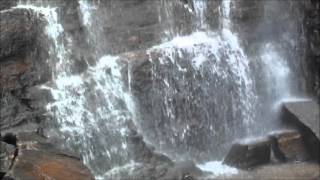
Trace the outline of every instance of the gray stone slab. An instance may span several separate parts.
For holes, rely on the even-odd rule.
[[[295,119],[293,118],[289,120],[295,121],[298,120],[303,124],[313,131],[313,133],[318,137],[316,138],[320,139],[320,109],[319,105],[315,102],[310,100],[311,101],[306,100],[308,101],[304,101],[288,102],[284,103],[284,108],[289,112],[297,118]]]

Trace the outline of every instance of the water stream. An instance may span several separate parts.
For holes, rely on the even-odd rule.
[[[69,147],[81,155],[84,162],[93,172],[97,177],[106,173],[110,175],[124,169],[128,171],[134,166],[139,166],[130,158],[126,136],[128,132],[127,124],[133,122],[139,127],[142,135],[159,151],[165,153],[175,160],[190,158],[198,163],[201,169],[211,171],[218,175],[222,173],[234,173],[238,170],[221,165],[221,161],[232,141],[237,138],[253,135],[251,129],[261,122],[257,120],[258,96],[256,91],[254,75],[250,66],[250,57],[246,55],[241,45],[239,36],[232,28],[232,21],[230,17],[232,0],[223,0],[221,4],[221,29],[211,30],[208,25],[206,18],[207,5],[205,0],[193,0],[194,10],[189,12],[195,14],[198,28],[189,35],[163,38],[169,40],[145,50],[149,57],[152,85],[148,92],[153,98],[144,100],[152,109],[145,114],[135,108],[140,106],[131,91],[130,70],[125,78],[122,71],[128,67],[120,61],[121,57],[117,55],[103,54],[103,43],[99,44],[102,34],[102,28],[97,26],[98,19],[93,12],[100,8],[95,4],[86,0],[79,0],[79,11],[84,26],[87,32],[86,40],[91,46],[90,52],[96,60],[94,64],[88,65],[88,69],[78,74],[71,73],[70,67],[72,63],[70,48],[73,42],[64,32],[63,27],[58,20],[58,13],[55,8],[47,7],[38,7],[31,4],[20,3],[16,8],[29,8],[43,14],[48,23],[45,30],[51,42],[48,63],[52,64],[53,81],[41,87],[51,91],[54,101],[47,106],[48,111],[58,123],[58,127]],[[291,93],[287,85],[290,69],[284,60],[276,51],[272,44],[267,44],[261,56],[267,82],[274,82],[273,86],[268,85],[267,94],[273,98],[271,105],[280,99],[290,97]]]

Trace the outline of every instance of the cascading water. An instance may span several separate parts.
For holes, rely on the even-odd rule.
[[[46,8],[29,5],[20,5],[16,8],[30,8],[44,15],[48,23],[45,30],[51,42],[48,61],[53,69],[53,81],[42,87],[51,91],[54,101],[47,106],[47,110],[57,122],[59,131],[63,134],[68,146],[81,155],[84,162],[93,172],[97,176],[114,177],[122,171],[132,171],[134,167],[143,165],[132,161],[127,143],[128,124],[132,123],[144,130],[140,134],[158,150],[168,155],[174,160],[191,159],[199,163],[198,167],[217,174],[221,173],[236,173],[238,170],[222,165],[220,161],[210,162],[206,161],[221,160],[233,139],[253,134],[251,129],[261,122],[257,120],[258,100],[253,72],[250,66],[250,58],[245,53],[240,44],[240,37],[232,30],[231,9],[232,0],[222,0],[220,8],[220,29],[212,31],[209,27],[206,16],[207,0],[193,0],[193,10],[189,10],[196,16],[196,30],[187,36],[177,36],[168,41],[148,49],[147,53],[149,57],[151,80],[151,88],[141,93],[141,97],[136,97],[134,86],[131,69],[121,62],[121,57],[102,54],[110,47],[104,47],[108,43],[103,42],[104,28],[99,26],[99,17],[95,17],[99,8],[90,1],[80,0],[79,4],[82,23],[86,29],[87,34],[86,40],[92,49],[88,50],[96,60],[83,72],[78,74],[71,73],[72,59],[69,49],[73,42],[65,33],[63,27],[59,22],[56,8]],[[277,92],[273,89],[266,89],[268,96],[273,96],[268,105],[273,103],[284,97],[291,97],[286,81],[291,72],[285,61],[277,52],[272,44],[267,44],[262,53],[261,58],[267,82],[275,82]],[[170,39],[174,33],[170,30],[164,30],[167,37],[162,39]],[[129,72],[123,74],[124,69]]]
[[[117,62],[118,57],[114,56],[104,56],[99,59],[94,66],[90,66],[86,71],[78,75],[74,75],[70,73],[70,67],[71,61],[69,52],[61,39],[65,34],[62,26],[58,21],[58,15],[55,8],[49,8],[37,7],[29,4],[25,5],[20,4],[16,8],[25,8],[32,9],[38,13],[43,14],[48,23],[45,30],[50,40],[53,42],[49,51],[50,58],[48,62],[53,61],[53,82],[47,85],[42,86],[42,88],[50,90],[54,99],[53,103],[48,104],[47,109],[57,122],[59,130],[62,132],[68,146],[80,154],[85,164],[89,166],[95,174],[102,174],[108,170],[118,165],[122,165],[129,161],[126,140],[127,126],[126,124],[132,121],[132,116],[131,112],[133,105],[129,94],[125,92],[121,74],[121,67]],[[83,20],[85,25],[89,25],[90,14],[85,14]],[[82,9],[83,11],[88,9]]]

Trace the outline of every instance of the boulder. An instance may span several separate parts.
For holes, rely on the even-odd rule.
[[[266,138],[261,138],[263,139],[247,140],[246,140],[242,142],[236,143],[232,145],[231,149],[225,158],[223,162],[224,164],[242,169],[250,169],[260,165],[266,164],[270,162],[270,152],[271,154],[270,145],[270,140]]]
[[[4,142],[0,141],[0,180],[5,173],[9,171],[10,168],[15,157],[16,151],[16,149],[14,145],[8,144]]]
[[[287,123],[295,124],[302,127],[303,128],[309,128],[317,137],[320,141],[320,109],[319,105],[315,102],[310,100],[304,100],[306,101],[286,102],[283,105],[284,121],[289,122]]]
[[[14,163],[10,170],[6,173],[5,178],[18,179],[32,179],[36,180],[47,179],[66,179],[66,176],[68,179],[81,180],[85,180],[94,179],[88,168],[83,165],[79,158],[75,155],[66,150],[61,149],[56,145],[52,144],[49,140],[44,137],[40,136],[35,133],[21,133],[17,135],[17,145],[19,152],[15,159]]]
[[[12,6],[16,5],[17,1],[18,0],[0,0],[0,11],[10,9]]]
[[[0,14],[0,54],[1,62],[6,57],[22,54],[22,55],[32,48],[34,48],[36,37],[39,30],[42,30],[43,25],[43,21],[34,11],[26,9],[22,9],[14,8]]]
[[[286,102],[283,105],[282,120],[289,125],[299,130],[305,143],[305,145],[312,158],[310,159],[320,162],[320,109],[319,105],[315,102],[310,100],[304,100],[306,101]]]
[[[272,150],[273,154],[276,156],[277,160],[284,162],[306,161],[310,160],[310,156],[309,152],[308,152],[304,141],[301,134],[299,132],[295,131],[284,131],[280,132],[272,133],[270,136],[271,141],[273,141]]]

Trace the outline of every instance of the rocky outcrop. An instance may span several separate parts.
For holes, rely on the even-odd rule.
[[[270,144],[268,139],[263,139],[265,140],[255,140],[248,142],[242,142],[234,144],[224,160],[224,163],[228,165],[243,169],[249,169],[257,166],[266,164],[270,162],[270,152],[271,154]]]
[[[45,22],[39,15],[31,10],[14,8],[2,11],[0,14],[1,27],[0,48],[0,80],[1,94],[0,105],[1,109],[0,116],[0,131],[18,131],[23,129],[27,131],[29,130],[33,131],[39,129],[38,123],[42,116],[43,112],[43,106],[40,106],[41,103],[37,102],[41,95],[40,91],[34,88],[34,87],[47,81],[50,77],[49,68],[45,60],[46,60],[48,51],[45,42],[46,36],[43,31],[43,29]],[[33,93],[37,90],[37,94]]]
[[[45,138],[40,136],[35,133],[20,133],[16,135],[10,135],[11,140],[12,139],[16,138],[16,147],[13,145],[6,145],[5,150],[12,149],[10,154],[7,154],[7,159],[11,157],[11,161],[2,161],[3,159],[1,157],[1,163],[6,162],[5,166],[1,166],[1,170],[0,172],[5,174],[4,179],[50,179],[64,179],[68,176],[68,179],[81,180],[81,179],[85,180],[94,179],[89,170],[85,167],[77,156],[71,153],[66,150],[59,149],[54,143],[58,143]],[[4,138],[2,139],[8,141],[8,139]],[[13,151],[17,148],[17,152]],[[1,142],[2,145],[5,142]],[[1,151],[3,148],[1,146]]]
[[[16,150],[15,146],[6,143],[2,141],[0,141],[0,179],[4,176],[6,172],[8,172],[11,167],[15,157]]]
[[[284,103],[283,107],[284,121],[285,121],[292,124],[296,124],[310,129],[317,137],[320,141],[320,107],[316,102],[309,100],[305,100],[307,101],[289,102]]]
[[[257,139],[246,139],[240,142],[235,143],[231,148],[224,160],[225,164],[236,167],[242,169],[253,169],[263,165],[274,164],[279,164],[297,162],[303,162],[315,160],[318,158],[313,155],[309,148],[314,149],[313,147],[309,147],[304,138],[298,131],[294,130],[283,130],[281,131],[273,132],[265,137]]]
[[[320,27],[320,2],[315,0],[307,0],[309,1],[305,1],[305,8],[304,29],[307,40],[306,47],[305,46],[306,52],[306,56],[303,62],[304,68],[304,73],[307,78],[309,90],[318,98],[318,102],[320,102],[320,35],[319,31]]]
[[[320,162],[320,156],[319,152],[320,148],[320,138],[319,134],[320,130],[320,125],[319,127],[320,120],[319,105],[315,102],[308,100],[310,101],[306,101],[290,102],[284,103],[282,117],[283,121],[289,125],[294,127],[298,129],[301,133],[308,150],[312,157]]]

